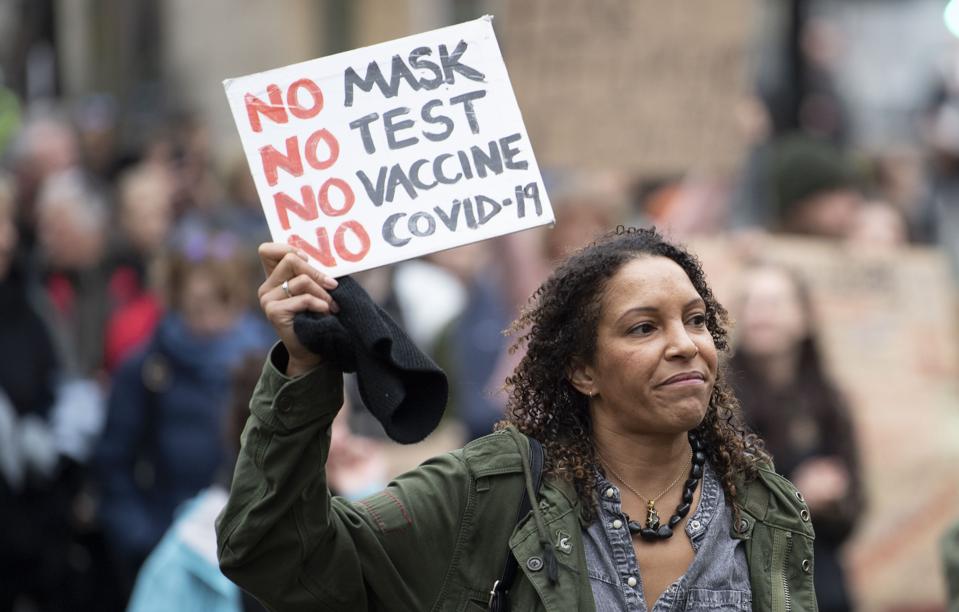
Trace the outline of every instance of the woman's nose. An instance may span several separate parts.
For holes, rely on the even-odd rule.
[[[668,337],[668,345],[666,351],[666,359],[690,359],[695,356],[699,352],[696,344],[687,331],[683,324],[672,325]]]

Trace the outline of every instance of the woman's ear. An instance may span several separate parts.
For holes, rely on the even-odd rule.
[[[574,388],[582,394],[590,397],[597,394],[598,391],[592,367],[587,364],[580,358],[574,358],[567,370],[567,377]]]

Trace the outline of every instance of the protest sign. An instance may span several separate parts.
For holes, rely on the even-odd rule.
[[[553,214],[488,15],[482,19],[223,82],[273,239],[298,247],[309,255],[311,263],[334,277],[553,222]]]

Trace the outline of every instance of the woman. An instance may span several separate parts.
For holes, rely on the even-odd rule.
[[[513,330],[524,330],[525,356],[508,382],[511,392],[508,415],[500,430],[400,477],[382,492],[354,504],[329,496],[322,466],[328,446],[326,434],[342,399],[341,375],[303,347],[292,330],[293,316],[304,309],[336,314],[335,281],[310,267],[301,255],[278,243],[260,246],[268,280],[259,289],[261,304],[280,336],[251,401],[251,414],[227,507],[217,523],[221,570],[272,608],[287,610],[484,610],[510,556],[518,562],[518,575],[507,594],[513,610],[630,610],[655,609],[814,610],[811,569],[812,537],[808,513],[793,487],[764,467],[767,458],[755,438],[738,427],[734,401],[723,381],[718,352],[726,348],[725,312],[714,298],[695,259],[649,229],[612,234],[572,255],[539,289]],[[531,440],[538,440],[547,451],[542,483],[537,491],[535,461]],[[526,493],[532,510],[516,514]]]
[[[782,267],[766,264],[751,268],[744,277],[740,303],[737,350],[730,363],[733,385],[741,402],[745,419],[763,437],[779,471],[795,482],[814,516],[817,596],[820,611],[840,611],[852,608],[840,560],[840,549],[851,534],[864,509],[853,423],[847,407],[837,390],[825,373],[815,339],[812,306],[807,288],[796,274]]]
[[[273,337],[267,324],[247,310],[248,266],[234,238],[228,234],[184,234],[166,257],[163,284],[168,309],[145,346],[121,364],[112,383],[105,427],[94,459],[101,490],[100,519],[119,563],[122,585],[129,591],[138,568],[172,522],[175,509],[214,481],[218,469],[230,453],[221,442],[221,424],[228,407],[231,371],[248,353],[264,354]]]

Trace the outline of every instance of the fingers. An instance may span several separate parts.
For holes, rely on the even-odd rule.
[[[269,301],[263,307],[266,316],[275,326],[280,327],[291,326],[294,314],[307,310],[323,314],[329,314],[331,310],[329,303],[311,294],[302,294],[288,299]]]
[[[271,286],[271,280],[266,281],[261,287],[259,296],[261,308],[265,308],[268,303],[274,301],[290,299],[306,294],[313,295],[329,305],[329,310],[335,314],[339,312],[338,306],[326,289],[319,285],[313,277],[308,274],[300,274],[287,281],[287,290],[283,289],[282,284],[275,286]]]
[[[259,253],[267,278],[260,288],[258,294],[262,299],[263,294],[275,287],[281,286],[284,281],[288,281],[300,275],[307,275],[319,286],[328,290],[334,289],[338,284],[335,279],[311,266],[305,254],[289,246],[278,243],[265,243],[259,246]]]
[[[292,246],[277,242],[266,242],[260,244],[258,248],[258,255],[264,268],[265,276],[269,277],[282,258],[287,254],[296,251]]]
[[[301,273],[310,274],[320,285],[330,289],[336,288],[337,280],[309,265],[308,257],[303,251],[286,244],[275,242],[269,242],[260,244],[258,252],[267,279],[273,278],[282,273],[282,277],[278,284]]]

